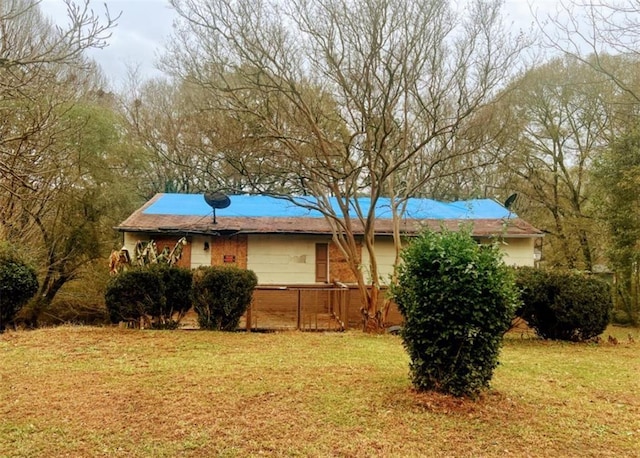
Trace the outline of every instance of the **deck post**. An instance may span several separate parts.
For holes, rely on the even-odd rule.
[[[246,323],[245,321],[246,330],[247,332],[251,332],[252,328],[252,310],[254,301],[253,297],[251,301],[251,302],[246,312],[245,319]]]
[[[297,330],[301,330],[301,290],[302,289],[298,288],[297,303]]]

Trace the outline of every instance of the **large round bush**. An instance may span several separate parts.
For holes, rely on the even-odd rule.
[[[444,231],[439,233],[427,231],[403,250],[398,285],[392,288],[392,294],[404,318],[404,324],[401,334],[410,358],[410,372],[414,387],[419,390],[433,390],[460,396],[474,396],[488,386],[495,368],[503,336],[510,325],[517,302],[517,295],[511,271],[503,263],[497,246],[479,246],[467,231],[454,232]]]
[[[194,275],[194,308],[198,315],[198,321],[201,328],[215,330],[234,331],[238,326],[240,319],[251,303],[254,288],[257,284],[257,277],[253,271],[232,267],[225,267],[213,266],[199,268]]]
[[[584,341],[600,335],[606,328],[609,323],[613,305],[609,284],[605,281],[589,275],[574,272],[545,270],[520,267],[517,271],[517,284],[521,292],[522,308],[518,313],[541,338],[574,341]]]
[[[0,252],[0,332],[3,332],[6,328],[13,320],[22,307],[35,295],[38,289],[38,282],[36,273],[34,269],[17,258],[7,253]]]
[[[125,322],[136,322],[145,315],[150,315],[155,311],[165,306],[164,287],[156,272],[146,269],[133,269],[121,273],[111,279],[108,284],[105,295],[105,302],[112,323]]]

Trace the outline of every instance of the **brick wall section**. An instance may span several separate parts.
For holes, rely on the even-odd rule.
[[[210,247],[211,253],[211,265],[233,266],[245,269],[247,268],[247,256],[248,240],[246,235],[236,235],[238,236],[226,237],[212,237],[212,242]],[[229,261],[229,257],[232,257],[235,256],[235,263],[229,262],[225,262],[225,256]]]
[[[157,251],[159,255],[165,247],[168,247],[170,251],[174,248],[180,237],[170,237],[158,236],[153,239],[156,243]],[[183,248],[182,255],[180,259],[177,264],[178,266],[186,268],[191,268],[191,242],[190,238],[187,238],[188,243]]]
[[[356,277],[350,268],[343,254],[337,245],[333,242],[329,244],[329,268],[330,282],[338,281],[345,283],[352,283],[356,281]],[[359,259],[362,259],[362,247],[359,243],[358,248],[358,255]]]

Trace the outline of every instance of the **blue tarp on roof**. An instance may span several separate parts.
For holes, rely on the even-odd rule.
[[[476,199],[446,203],[428,199],[413,198],[408,200],[405,212],[405,218],[412,219],[494,219],[516,217],[500,204],[490,199]],[[260,195],[231,195],[231,205],[224,209],[217,209],[216,214],[220,216],[235,217],[303,217],[322,218],[322,213],[298,206],[284,199]],[[156,201],[143,211],[144,214],[155,215],[195,216],[206,216],[212,214],[212,209],[206,203],[202,194],[163,194]],[[391,219],[390,198],[380,198],[376,206],[376,218]],[[370,198],[359,198],[357,201],[365,215],[369,211],[370,205]],[[298,197],[301,203],[307,201],[312,203],[316,200],[311,197]],[[335,209],[339,209],[336,198],[331,198],[332,204]],[[351,215],[356,216],[352,208]]]

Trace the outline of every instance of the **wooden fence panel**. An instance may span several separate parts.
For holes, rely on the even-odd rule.
[[[262,289],[259,287],[254,291],[250,314],[250,329],[265,329],[276,330],[297,329],[298,325],[298,291],[286,288],[278,289]]]
[[[310,331],[333,330],[340,330],[350,328],[360,328],[362,324],[361,308],[362,304],[358,289],[352,286],[348,287],[331,286],[321,287],[314,285],[293,285],[273,287],[258,286],[254,292],[254,299],[250,310],[243,318],[240,326],[255,330],[292,330],[297,329]],[[396,307],[392,302],[387,317],[387,325],[401,324],[402,318]],[[379,305],[382,306],[385,292],[381,291]]]

